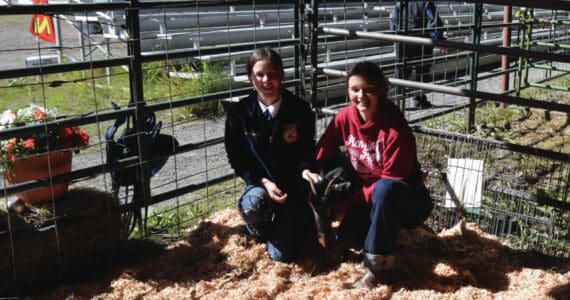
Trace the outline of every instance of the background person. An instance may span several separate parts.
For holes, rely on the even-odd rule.
[[[254,51],[248,61],[247,72],[254,89],[250,95],[237,103],[228,113],[225,130],[225,146],[229,162],[235,171],[246,183],[245,191],[239,201],[239,209],[245,221],[248,232],[258,240],[267,242],[268,253],[274,261],[289,261],[295,259],[307,238],[311,234],[312,216],[307,201],[307,186],[302,177],[315,181],[320,180],[320,176],[310,171],[314,166],[314,150],[315,118],[308,104],[280,86],[284,76],[282,58],[271,48],[262,48]]]
[[[409,2],[405,2],[397,2],[390,16],[390,30],[398,32],[404,31],[407,22],[407,29],[412,35],[424,37],[428,37],[434,40],[444,40],[441,30],[443,23],[437,12],[435,4],[431,1],[425,1]],[[416,45],[417,44],[404,44],[399,42],[395,44],[395,49],[398,63],[395,76],[401,79],[410,79],[413,70],[416,75],[415,81],[426,82],[432,77],[431,70],[431,64],[422,62],[420,64],[403,66],[404,60],[407,63],[416,60],[430,58],[433,54],[433,47]],[[433,106],[427,99],[426,95],[422,93],[414,97],[416,107],[423,108],[429,108]],[[396,91],[397,95],[403,94],[405,88],[397,87]]]
[[[428,191],[422,182],[422,175],[417,158],[415,138],[411,129],[396,105],[387,99],[388,86],[380,68],[372,62],[360,62],[351,67],[347,74],[347,87],[350,105],[337,113],[318,142],[316,155],[317,165],[322,169],[331,169],[335,163],[335,156],[339,147],[345,147],[347,158],[363,186],[353,197],[344,200],[345,213],[337,232],[338,240],[347,247],[363,249],[363,263],[367,270],[361,278],[353,284],[354,288],[371,288],[384,279],[388,279],[395,264],[395,253],[399,229],[417,227],[427,219],[433,207]]]

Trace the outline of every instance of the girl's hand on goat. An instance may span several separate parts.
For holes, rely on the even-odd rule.
[[[304,169],[302,172],[302,178],[306,180],[311,183],[317,183],[321,181],[322,180],[322,176],[321,178],[320,174],[312,172],[308,169]]]

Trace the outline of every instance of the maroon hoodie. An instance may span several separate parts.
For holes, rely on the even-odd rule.
[[[418,184],[420,177],[420,169],[417,160],[415,138],[407,122],[397,107],[390,101],[379,102],[378,111],[372,120],[361,123],[357,110],[352,104],[338,112],[329,125],[318,143],[316,158],[318,167],[322,169],[328,165],[333,157],[337,147],[344,146],[350,162],[354,169],[361,178],[363,183],[362,194],[355,201],[370,204],[371,194],[375,184],[379,179],[388,178],[401,180],[413,185]]]

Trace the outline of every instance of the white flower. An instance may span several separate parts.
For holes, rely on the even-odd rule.
[[[15,119],[16,119],[16,115],[13,111],[9,110],[5,110],[0,116],[0,130],[5,129],[3,128],[7,128],[11,127],[9,125],[13,124]]]
[[[40,119],[36,118],[36,113],[39,111],[45,114],[45,119],[55,119],[58,115],[58,111],[56,108],[48,109],[47,110],[43,107],[33,103],[29,105],[31,106],[21,109],[19,109],[16,114],[16,122],[25,122],[28,124],[32,124],[37,123],[38,120],[43,122],[44,118]]]
[[[57,108],[53,107],[55,108],[47,109],[46,111],[46,115],[48,119],[55,119],[58,115],[59,117],[59,112]]]
[[[56,118],[59,114],[57,108],[47,109],[38,105],[32,103],[27,107],[19,110],[15,113],[11,110],[6,110],[0,114],[0,130],[13,127],[14,123],[23,124],[34,124],[39,122],[43,122],[45,119],[52,120]],[[37,114],[38,110],[41,114]],[[40,119],[39,115],[43,115]]]
[[[33,120],[35,119],[35,115],[37,110],[41,110],[42,112],[46,111],[43,108],[35,104],[30,104],[30,106],[25,108],[19,109],[16,115],[17,115],[18,119],[29,120]]]

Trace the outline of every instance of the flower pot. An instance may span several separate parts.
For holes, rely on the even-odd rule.
[[[66,151],[64,152],[55,152],[49,153],[49,161],[48,154],[33,156],[26,159],[20,159],[15,161],[11,170],[6,170],[4,174],[5,186],[13,185],[19,183],[48,177],[70,172],[71,171],[72,151]],[[47,203],[60,197],[68,190],[68,183],[63,183],[52,186],[33,190],[17,194],[18,197],[28,205],[37,205]]]

